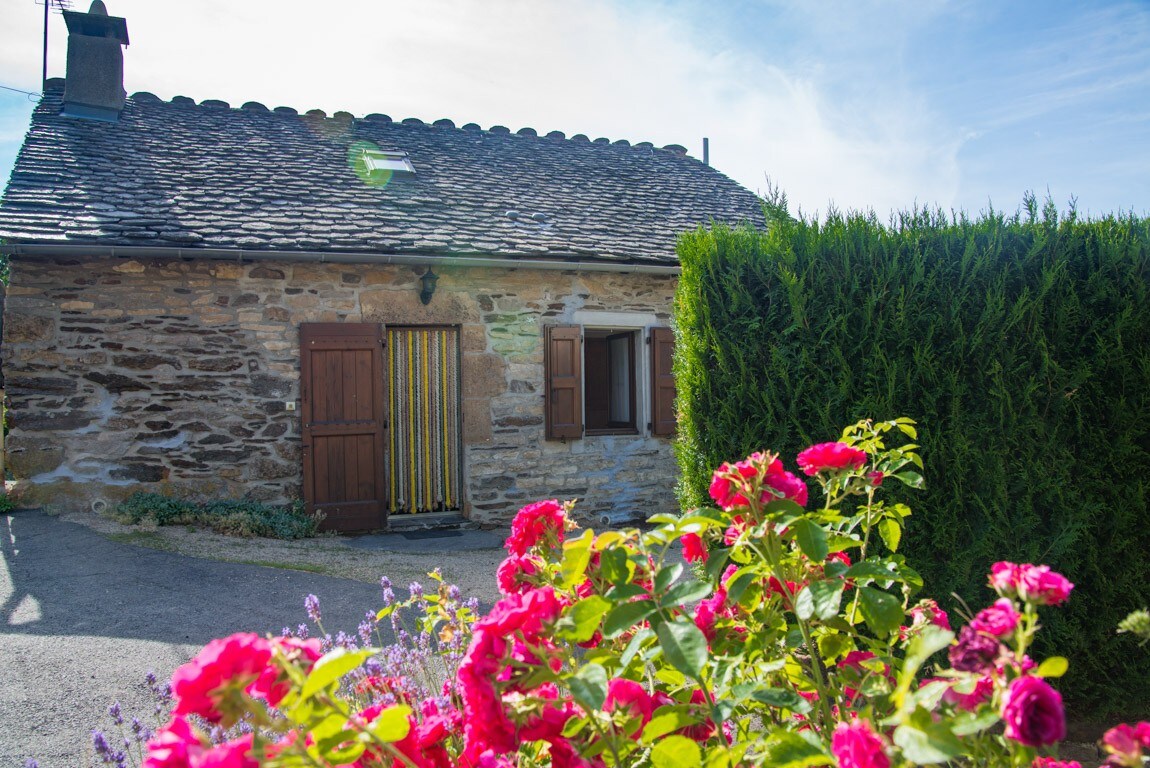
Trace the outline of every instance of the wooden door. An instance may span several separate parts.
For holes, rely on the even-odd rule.
[[[383,327],[375,323],[317,323],[301,325],[301,398],[302,402],[304,493],[308,510],[325,513],[322,529],[345,532],[382,528],[385,523],[385,477],[386,387],[383,366]]]

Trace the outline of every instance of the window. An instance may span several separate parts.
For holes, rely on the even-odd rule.
[[[621,432],[636,433],[635,404],[635,341],[636,331],[617,331],[594,329],[584,329],[584,382],[585,430],[587,434],[600,434]]]
[[[659,436],[669,436],[675,432],[674,404],[675,390],[671,367],[673,335],[669,328],[599,328],[574,326],[548,326],[545,330],[545,364],[546,436],[550,439],[577,439],[587,436],[613,434],[640,434],[644,432]]]
[[[369,175],[374,175],[384,173],[415,174],[415,170],[406,152],[363,149],[363,160],[365,168]]]

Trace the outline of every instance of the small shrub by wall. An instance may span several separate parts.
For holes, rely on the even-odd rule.
[[[1048,563],[1078,584],[1068,610],[1050,618],[1045,640],[1071,656],[1070,695],[1102,711],[1150,708],[1150,694],[1142,685],[1139,702],[1129,700],[1130,679],[1150,680],[1150,660],[1114,629],[1121,619],[1150,598],[1150,222],[1129,215],[1084,222],[1027,198],[1025,210],[1011,218],[994,212],[975,219],[925,211],[904,214],[884,227],[871,216],[831,214],[825,223],[791,218],[783,204],[767,203],[768,230],[717,228],[685,234],[678,249],[683,271],[676,298],[680,489],[685,505],[704,504],[712,467],[768,445],[788,456],[812,442],[836,439],[839,425],[863,418],[914,417],[928,468],[927,495],[918,497],[903,549],[939,600],[956,609],[951,591],[977,606],[986,598],[985,573],[993,561]]]
[[[301,501],[282,506],[268,505],[248,500],[218,500],[200,503],[170,497],[154,493],[136,492],[115,507],[112,517],[125,523],[136,524],[146,521],[159,525],[184,525],[203,526],[222,534],[244,537],[260,537],[292,540],[317,536],[321,517],[306,512]]]

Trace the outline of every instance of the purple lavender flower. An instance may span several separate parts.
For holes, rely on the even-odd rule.
[[[418,582],[412,582],[409,586],[409,591],[412,597],[418,600],[422,599],[424,595],[424,590],[422,585]]]
[[[123,720],[120,703],[116,701],[109,707],[108,712],[114,724],[118,725],[118,726],[123,724]]]
[[[152,671],[148,671],[145,675],[145,681],[149,687],[154,689],[157,683],[157,678],[156,674]]]
[[[321,619],[321,615],[318,596],[312,594],[308,594],[304,601],[305,609],[312,622],[319,623]]]
[[[293,636],[293,633],[290,627],[284,626],[281,631],[281,637],[289,638]]]
[[[103,732],[99,731],[93,731],[91,735],[92,739],[93,748],[97,755],[101,757],[102,761],[106,763],[109,762],[109,757],[111,753],[111,749]]]
[[[37,760],[30,758],[25,761],[25,768],[39,768],[39,764]]]
[[[978,632],[968,625],[960,630],[957,643],[949,648],[949,657],[952,667],[957,670],[978,673],[985,673],[993,670],[995,663],[1001,652],[1001,645],[997,639],[987,634]]]
[[[448,586],[447,595],[450,600],[457,602],[461,600],[461,590],[457,585],[453,584]]]
[[[358,631],[359,639],[364,646],[370,646],[374,630],[374,625],[372,621],[366,619],[359,624]]]
[[[296,632],[296,637],[299,639],[304,640],[308,639],[309,635],[309,631],[307,625],[302,623],[298,625]]]
[[[383,589],[382,598],[385,606],[390,606],[394,604],[395,600],[395,594],[390,586]]]
[[[380,584],[382,589],[386,590],[392,588],[392,583],[388,577],[384,576],[380,580]]]

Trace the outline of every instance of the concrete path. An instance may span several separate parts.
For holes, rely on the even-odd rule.
[[[155,725],[151,702],[142,680],[152,670],[164,681],[210,639],[239,631],[272,632],[307,621],[302,599],[310,592],[319,596],[326,630],[353,632],[367,611],[380,607],[378,586],[301,572],[196,559],[112,542],[83,526],[62,521],[39,512],[21,510],[0,517],[0,768],[24,768],[26,758],[36,758],[42,768],[72,768],[89,765],[91,729],[112,727],[105,710],[113,700],[121,700],[126,716],[137,715]]]

